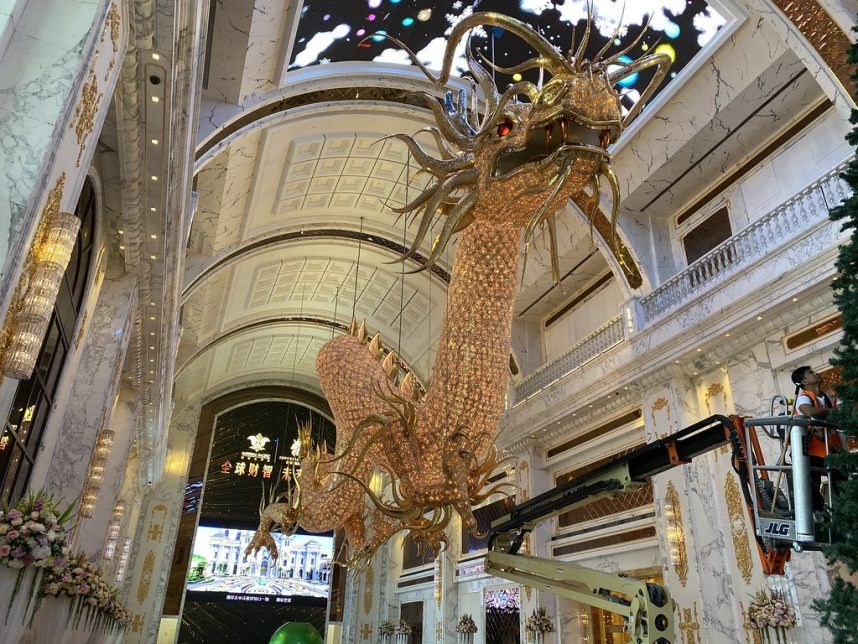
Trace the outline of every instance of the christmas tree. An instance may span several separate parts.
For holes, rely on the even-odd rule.
[[[842,177],[854,193],[830,212],[830,219],[841,223],[842,230],[850,232],[850,238],[840,246],[836,267],[839,274],[833,285],[835,301],[843,316],[843,337],[831,363],[841,369],[843,383],[836,388],[842,404],[831,419],[850,437],[858,438],[858,156],[854,156]],[[838,484],[832,516],[832,527],[835,534],[834,542],[827,552],[830,564],[838,564],[852,575],[858,570],[858,477]],[[815,603],[815,608],[821,612],[821,621],[832,633],[836,643],[858,642],[858,586],[840,577],[835,577],[830,596]],[[842,472],[845,478],[849,472],[858,471],[858,454],[841,452],[830,456],[832,466]],[[853,110],[850,119],[854,127],[847,139],[853,147],[858,147],[858,110]],[[852,64],[858,63],[858,46],[852,44],[848,60]],[[852,76],[858,86],[858,71]]]

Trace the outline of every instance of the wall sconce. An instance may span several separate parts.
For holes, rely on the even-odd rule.
[[[124,505],[120,502],[115,505],[111,521],[108,530],[107,540],[103,554],[103,560],[108,561],[112,560],[121,528],[122,520],[124,516]]]
[[[124,576],[130,551],[131,541],[131,537],[126,537],[120,558],[117,565],[115,580],[117,584],[123,581]]]
[[[95,448],[88,475],[85,484],[79,511],[79,515],[84,518],[92,518],[103,481],[103,476],[115,434],[112,430],[103,430],[99,435]],[[116,512],[114,507],[114,517]]]
[[[664,502],[664,515],[667,525],[666,534],[667,538],[670,564],[673,568],[682,586],[685,587],[687,580],[688,566],[683,522],[679,497],[673,482],[669,480]]]
[[[62,279],[71,257],[81,222],[74,214],[65,212],[50,213],[43,219],[21,276],[15,296],[8,312],[4,326],[7,333],[0,369],[4,375],[17,379],[28,379],[32,374],[51,316]]]

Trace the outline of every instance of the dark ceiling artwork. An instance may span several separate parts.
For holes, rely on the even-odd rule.
[[[402,40],[428,68],[439,70],[449,32],[457,21],[477,11],[492,11],[511,16],[530,24],[559,49],[566,53],[574,37],[581,39],[587,19],[587,2],[583,0],[460,0],[440,2],[421,0],[357,0],[345,3],[340,0],[307,0],[303,7],[288,69],[342,61],[372,61],[410,65],[408,55],[381,34],[388,34]],[[592,2],[593,24],[585,57],[592,57],[614,36],[613,52],[633,43],[649,20],[648,32],[628,54],[629,61],[653,51],[668,53],[673,60],[671,78],[690,62],[727,21],[704,0],[596,0]],[[473,31],[472,48],[499,66],[510,66],[530,58],[534,52],[521,40],[499,28],[480,29]],[[626,108],[635,102],[655,71],[647,70],[620,80],[618,84]],[[499,87],[522,78],[539,83],[538,71],[532,71],[510,77],[496,74]],[[463,39],[454,63],[454,70],[460,74],[466,71]]]

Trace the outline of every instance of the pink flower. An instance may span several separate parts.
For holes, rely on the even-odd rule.
[[[4,545],[0,546],[0,557],[8,557],[11,551],[11,547],[7,544],[8,545]]]
[[[19,531],[15,530],[10,530],[6,535],[7,540],[11,541],[19,537],[20,535]]]

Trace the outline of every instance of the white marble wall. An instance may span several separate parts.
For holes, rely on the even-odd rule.
[[[113,280],[107,279],[103,285],[93,313],[80,362],[74,374],[70,397],[58,431],[43,442],[38,467],[40,471],[47,465],[44,486],[55,494],[68,499],[79,499],[90,464],[92,451],[99,433],[109,427],[132,329],[130,322],[136,302],[136,280],[131,276],[121,276]]]
[[[91,71],[96,70],[92,132],[99,132],[108,102],[100,99],[109,96],[118,70],[117,55],[108,39],[106,48],[101,38],[107,9],[117,0],[39,0],[39,2],[15,2],[13,10],[6,14],[6,27],[11,22],[14,29],[3,37],[3,20],[0,16],[0,38],[7,38],[5,52],[0,60],[0,216],[0,270],[3,276],[15,275],[21,254],[29,242],[33,220],[57,167],[68,172],[87,168],[96,137],[88,135],[77,142],[75,128],[70,128],[83,86],[92,80]],[[6,299],[11,278],[0,281],[0,299]],[[67,184],[75,195],[80,184],[70,177]],[[73,155],[62,154],[64,147],[75,149]],[[124,40],[125,29],[123,24],[118,36]],[[117,41],[121,50],[124,41]]]

